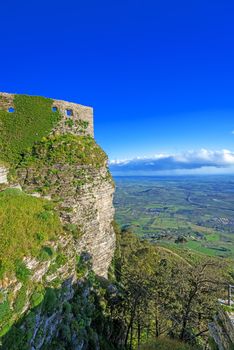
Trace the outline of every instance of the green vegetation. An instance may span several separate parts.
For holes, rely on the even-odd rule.
[[[222,284],[225,280],[226,265],[219,259],[206,259],[191,263],[168,249],[164,249],[145,240],[141,241],[134,235],[126,230],[119,232],[117,229],[117,249],[115,259],[115,269],[116,277],[122,292],[122,299],[115,313],[116,318],[124,323],[126,331],[125,336],[125,345],[127,349],[138,349],[143,344],[147,344],[154,338],[151,345],[143,347],[143,349],[165,349],[169,348],[182,349],[203,349],[204,344],[209,340],[208,324],[213,318],[219,307],[217,300],[223,292]],[[171,336],[173,340],[163,339]]]
[[[36,290],[31,297],[30,303],[31,301],[31,306],[32,308],[36,307],[41,304],[44,298],[44,293],[40,291],[38,291]]]
[[[14,308],[14,313],[18,314],[19,313],[20,313],[25,305],[27,298],[27,289],[28,287],[26,283],[20,290],[17,295],[16,299],[13,306]]]
[[[73,224],[67,224],[63,226],[65,227],[64,228],[65,230],[73,235],[74,239],[77,239],[81,237],[82,235],[82,233],[78,226],[79,225]]]
[[[94,349],[99,345],[102,350],[132,349],[152,350],[156,349],[201,350],[209,338],[207,325],[211,320],[218,309],[217,299],[222,291],[219,284],[223,279],[223,265],[216,260],[205,260],[201,262],[192,264],[182,257],[167,249],[139,239],[126,230],[120,231],[117,225],[113,223],[117,236],[117,248],[113,266],[112,281],[99,279],[93,272],[91,256],[87,253],[83,253],[76,258],[77,272],[80,282],[74,285],[74,296],[69,300],[64,301],[64,296],[70,294],[70,286],[65,283],[56,288],[52,287],[46,288],[41,284],[35,285],[29,299],[32,309],[16,323],[12,327],[12,316],[8,300],[1,304],[1,313],[6,321],[1,331],[6,335],[2,338],[3,350],[28,349],[38,315],[46,317],[56,314],[62,321],[54,337],[49,344],[44,345],[43,350],[66,350],[76,348],[81,340],[87,348]],[[20,313],[25,304],[27,283],[21,288],[14,303],[14,311]],[[63,265],[67,262],[67,258],[59,247],[53,262],[56,266]],[[35,348],[47,331],[41,324],[32,343]]]
[[[15,112],[10,114],[8,112],[0,110],[0,123],[1,127],[0,140],[0,160],[14,164],[19,162],[23,153],[24,153],[33,146],[34,142],[40,141],[43,136],[47,136],[51,131],[60,118],[59,111],[52,112],[51,105],[52,107],[53,100],[44,97],[21,95],[15,95],[14,102]]]
[[[44,246],[40,251],[38,257],[37,255],[38,260],[42,261],[46,261],[52,258],[54,253],[52,248],[50,247]]]
[[[39,285],[31,297],[31,306],[35,308],[29,311],[25,316],[11,327],[7,329],[8,331],[2,339],[2,349],[9,350],[30,349],[32,345],[31,340],[33,335],[35,335],[33,342],[34,347],[37,348],[37,344],[40,344],[42,337],[50,330],[45,330],[40,326],[35,334],[35,324],[39,314],[49,317],[56,312],[59,318],[62,322],[57,325],[58,331],[49,343],[43,345],[43,350],[66,350],[77,349],[82,342],[87,349],[96,349],[100,343],[100,349],[105,350],[116,350],[111,337],[119,334],[119,329],[115,330],[111,322],[107,305],[108,303],[105,297],[106,291],[102,286],[92,271],[90,258],[86,253],[78,258],[79,263],[86,272],[86,276],[81,283],[75,285],[73,298],[64,302],[64,296],[70,291],[70,287],[65,285],[59,289],[46,288],[44,291]],[[6,304],[6,313],[8,312],[8,308]]]
[[[127,178],[116,178],[116,193],[115,197],[116,217],[117,222],[123,227],[131,227],[131,230],[139,236],[173,250],[181,250],[183,255],[189,255],[195,252],[199,255],[214,257],[221,257],[234,259],[234,231],[233,208],[234,204],[233,195],[233,177],[198,177],[177,177],[176,179],[171,177],[159,177],[139,178],[135,177]]]
[[[80,341],[84,343],[84,348],[108,350],[122,349],[163,350],[169,349],[182,350],[202,349],[208,342],[208,324],[219,309],[218,298],[225,299],[224,282],[233,283],[234,274],[229,269],[226,258],[234,259],[234,236],[232,182],[227,181],[220,184],[218,180],[200,181],[190,180],[121,179],[117,180],[117,193],[115,199],[118,221],[122,226],[121,230],[113,223],[117,237],[117,245],[110,281],[98,278],[92,270],[92,257],[83,251],[78,257],[74,247],[82,234],[79,225],[71,224],[62,225],[55,208],[70,216],[72,208],[62,208],[63,200],[77,194],[84,185],[93,181],[93,174],[106,165],[107,156],[90,136],[77,136],[72,134],[49,134],[60,118],[59,112],[51,112],[52,100],[39,97],[15,96],[14,102],[15,112],[11,114],[0,110],[0,163],[11,164],[11,179],[19,177],[28,192],[38,192],[51,195],[52,201],[30,196],[16,189],[0,191],[0,282],[3,288],[0,294],[0,335],[2,339],[2,350],[36,349],[50,331],[45,324],[59,328],[49,344],[44,344],[42,350],[66,350],[80,347]],[[68,120],[64,123],[84,135],[89,122]],[[70,235],[71,247],[57,240],[62,234]],[[29,269],[29,257],[34,257],[38,262],[37,270]],[[79,283],[73,283],[75,266],[71,263],[76,264],[76,273]],[[100,174],[103,180],[111,180],[110,174]],[[30,305],[28,312],[22,315],[26,305]],[[225,311],[233,311],[232,307],[225,306]],[[34,271],[37,278],[32,279]]]
[[[58,299],[56,291],[54,289],[48,288],[50,289],[47,289],[43,303],[43,311],[49,315],[59,306],[58,303]]]
[[[29,270],[24,262],[20,260],[16,260],[15,263],[15,273],[18,280],[24,283],[28,281],[30,274],[30,270]]]
[[[98,146],[93,138],[89,136],[78,136],[71,134],[66,134],[62,135],[52,135],[42,138],[42,140],[33,146],[32,152],[27,153],[22,161],[21,166],[28,167],[32,167],[39,170],[42,167],[48,167],[52,173],[58,169],[53,167],[57,164],[62,165],[64,164],[69,165],[90,165],[95,168],[99,168],[104,165],[107,160],[107,157],[104,151]]]
[[[26,256],[38,256],[47,241],[55,239],[55,237],[63,232],[63,229],[58,216],[54,210],[52,204],[45,200],[30,196],[16,189],[9,189],[0,193],[0,255],[1,277],[3,277],[5,272],[15,271],[17,278],[24,283],[29,278],[29,272],[22,260]]]
[[[180,342],[177,340],[170,339],[166,338],[160,338],[156,341],[151,342],[153,343],[146,344],[141,346],[141,350],[170,350],[168,349],[175,350],[194,350],[196,349],[187,344]]]
[[[11,311],[9,302],[8,301],[8,300],[3,301],[5,302],[0,303],[0,323],[4,322],[5,320],[9,318],[9,315],[11,315]]]

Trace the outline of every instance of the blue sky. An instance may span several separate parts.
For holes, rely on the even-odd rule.
[[[93,106],[95,111],[95,131],[96,139],[106,151],[111,159],[129,159],[137,157],[151,157],[157,154],[173,154],[204,149],[218,151],[225,149],[234,151],[234,68],[234,0],[193,0],[189,1],[173,0],[134,0],[98,1],[90,0],[44,1],[13,1],[1,3],[0,91],[34,94],[63,99]]]

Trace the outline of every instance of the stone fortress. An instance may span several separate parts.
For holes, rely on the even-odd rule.
[[[56,127],[54,131],[57,131],[61,133],[65,133],[69,132],[80,136],[80,127],[85,124],[86,126],[85,134],[94,137],[93,116],[93,108],[74,103],[61,100],[57,100],[53,99],[52,110],[54,112],[59,111],[62,116],[60,123]],[[14,98],[15,94],[6,93],[0,92],[0,110],[8,111],[10,118],[10,114],[14,114],[16,111],[14,105]]]
[[[53,99],[52,110],[54,112],[59,111],[62,117],[60,121],[53,131],[53,132],[64,133],[72,133],[76,135],[88,135],[94,138],[93,115],[93,108],[79,104],[65,101],[61,100],[57,100]],[[0,92],[0,109],[9,113],[9,117],[12,117],[16,111],[14,104],[14,98],[15,94]],[[7,184],[7,170],[4,165],[0,165],[0,184]],[[0,126],[0,133],[1,131],[1,124]],[[85,126],[85,131],[83,130]]]

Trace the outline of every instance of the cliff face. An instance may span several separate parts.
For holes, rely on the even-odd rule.
[[[216,316],[213,322],[209,324],[209,329],[210,333],[216,344],[219,350],[229,350],[233,348],[234,342],[234,329],[233,318],[233,314],[224,311],[222,308]]]
[[[77,252],[85,251],[91,254],[93,261],[93,269],[96,274],[100,276],[107,277],[107,271],[112,259],[115,247],[115,237],[112,224],[114,214],[113,201],[114,186],[110,175],[106,165],[106,160],[97,169],[95,165],[77,164],[76,160],[70,165],[68,159],[58,160],[53,160],[48,166],[47,159],[52,157],[51,153],[57,152],[54,150],[50,151],[48,155],[45,150],[40,149],[39,153],[32,164],[28,164],[22,168],[17,169],[17,177],[22,188],[26,192],[39,197],[44,196],[49,199],[57,201],[57,205],[62,222],[69,227],[76,227],[79,232],[76,242]],[[79,149],[72,145],[71,149],[79,155]],[[64,141],[64,137],[61,142],[70,142],[72,140]],[[97,148],[98,152],[102,151]],[[93,145],[97,146],[92,142]]]
[[[112,226],[114,211],[112,202],[114,187],[107,165],[107,157],[92,138],[93,132],[92,108],[65,102],[34,97],[0,94],[0,126],[1,130],[0,143],[1,154],[4,165],[0,167],[0,180],[2,191],[0,195],[0,222],[3,226],[0,249],[0,336],[7,335],[15,323],[23,317],[27,311],[34,309],[30,327],[27,319],[21,324],[20,328],[31,335],[19,346],[29,349],[44,349],[57,334],[62,321],[65,303],[72,299],[84,277],[90,274],[90,263],[96,275],[106,277],[115,250],[115,236]],[[87,349],[87,335],[77,336],[83,326],[76,325],[71,349]],[[90,291],[88,286],[81,299],[87,302]],[[4,341],[4,349],[13,349],[8,343]],[[15,108],[13,113],[8,112],[8,108]],[[88,320],[86,326],[91,325]],[[16,187],[22,190],[11,189]],[[3,205],[8,202],[8,207]]]

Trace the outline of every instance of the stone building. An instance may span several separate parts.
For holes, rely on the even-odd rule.
[[[56,100],[52,99],[52,108],[51,106],[53,112],[59,111],[62,117],[60,123],[56,127],[54,131],[57,131],[61,133],[65,133],[69,132],[78,135],[87,135],[94,136],[93,117],[93,108],[75,103],[65,101],[61,100]],[[17,111],[14,105],[14,98],[15,94],[5,93],[0,93],[0,110],[4,110],[12,114],[16,113]]]

